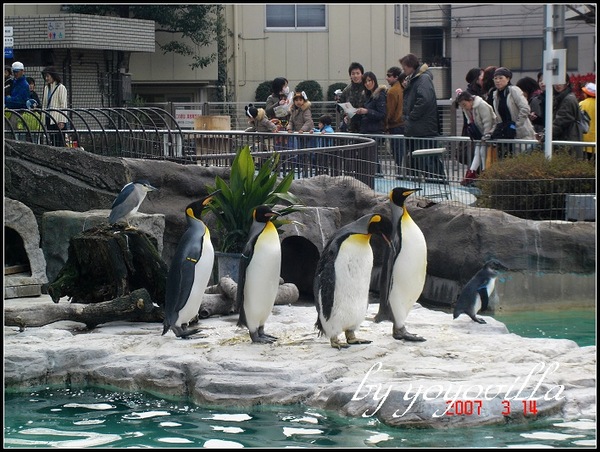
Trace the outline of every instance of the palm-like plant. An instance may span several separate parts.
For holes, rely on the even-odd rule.
[[[297,197],[288,191],[293,179],[292,171],[278,182],[278,174],[280,154],[275,152],[256,169],[254,160],[250,152],[250,148],[246,146],[238,151],[231,167],[229,183],[216,175],[214,186],[206,186],[209,193],[220,190],[205,209],[214,214],[219,242],[218,247],[220,252],[231,253],[241,253],[248,237],[252,221],[252,214],[255,207],[263,204],[273,207],[283,202],[290,204],[277,210],[280,216],[273,222],[277,228],[288,221],[278,218],[299,210],[301,206]]]

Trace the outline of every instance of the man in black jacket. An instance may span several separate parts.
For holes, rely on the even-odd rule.
[[[433,81],[433,76],[427,64],[420,64],[418,58],[413,54],[408,54],[399,60],[404,72],[406,75],[403,104],[404,126],[404,136],[408,138],[407,143],[407,149],[409,153],[415,150],[437,147],[435,140],[410,139],[413,138],[432,138],[440,135],[439,128],[437,100]],[[427,172],[437,175],[443,174],[442,162],[438,158],[425,160],[425,165],[422,169]]]

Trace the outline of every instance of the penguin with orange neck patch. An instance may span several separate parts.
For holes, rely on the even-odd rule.
[[[236,302],[240,312],[237,326],[247,326],[252,343],[270,343],[275,342],[277,338],[264,332],[264,325],[271,313],[278,292],[281,268],[281,245],[278,231],[272,220],[279,215],[266,205],[261,205],[253,210],[253,221],[247,241],[241,257],[236,298]]]
[[[364,320],[367,312],[371,272],[373,267],[373,253],[370,243],[371,234],[379,234],[389,245],[392,225],[389,219],[378,214],[368,214],[338,230],[329,241],[320,257],[315,275],[314,286],[314,297],[318,316],[315,325],[320,334],[329,338],[331,347],[339,349],[346,348],[353,344],[366,344],[372,341],[357,338],[355,332]],[[346,337],[346,344],[339,342],[338,335],[344,332]]]
[[[375,318],[375,322],[389,320],[393,322],[392,334],[395,339],[410,341],[426,341],[422,337],[408,332],[405,325],[406,318],[421,294],[425,283],[427,264],[427,247],[424,235],[421,230],[411,217],[405,206],[405,202],[408,197],[421,189],[396,187],[389,194],[393,228],[392,239],[393,248],[386,250],[380,278],[380,299],[379,310]]]

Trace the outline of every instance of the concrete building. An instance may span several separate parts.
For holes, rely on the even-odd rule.
[[[535,77],[542,66],[545,5],[541,4],[345,4],[225,4],[223,10],[228,29],[226,83],[217,86],[218,63],[213,63],[202,69],[190,69],[189,60],[182,56],[157,52],[153,42],[166,38],[151,22],[129,19],[74,15],[60,5],[4,4],[4,25],[13,28],[13,58],[5,58],[5,65],[17,59],[41,82],[38,70],[50,62],[62,69],[73,107],[122,105],[138,96],[148,102],[206,102],[215,100],[219,91],[231,102],[253,102],[258,85],[279,76],[287,77],[292,89],[301,81],[314,80],[321,84],[324,94],[332,83],[349,82],[348,65],[355,60],[378,75],[380,83],[385,83],[385,71],[407,53],[414,53],[431,66],[438,98],[449,99],[456,88],[465,86],[465,74],[471,68],[491,65],[511,67],[515,80],[526,75]],[[587,74],[596,70],[596,42],[595,5],[565,5],[564,29],[558,31],[567,49],[567,73]],[[58,27],[64,34],[61,39],[51,35],[49,27]],[[594,7],[592,24],[575,18],[590,17],[588,8]]]

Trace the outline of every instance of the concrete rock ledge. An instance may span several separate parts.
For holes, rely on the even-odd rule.
[[[408,318],[407,329],[425,337],[427,342],[411,343],[393,340],[391,322],[373,323],[378,304],[370,304],[368,314],[357,335],[374,341],[367,345],[356,345],[341,351],[331,348],[327,338],[318,337],[314,327],[316,311],[313,305],[276,306],[265,327],[266,332],[279,338],[276,344],[263,346],[251,343],[247,331],[236,326],[237,316],[213,317],[201,321],[205,336],[186,340],[178,339],[170,332],[161,337],[162,324],[115,322],[102,325],[89,332],[81,332],[82,323],[60,322],[38,328],[28,328],[20,334],[14,327],[4,327],[4,369],[6,390],[53,385],[110,386],[127,391],[144,391],[169,398],[186,398],[198,404],[245,406],[256,404],[301,404],[336,411],[343,415],[376,417],[386,424],[397,426],[442,427],[517,422],[537,416],[555,415],[565,419],[596,418],[596,346],[580,347],[571,340],[523,338],[509,332],[502,323],[484,315],[488,324],[480,325],[463,316],[453,321],[452,315],[415,306]],[[52,303],[49,297],[5,300],[5,303]],[[537,415],[528,413],[535,407]]]

